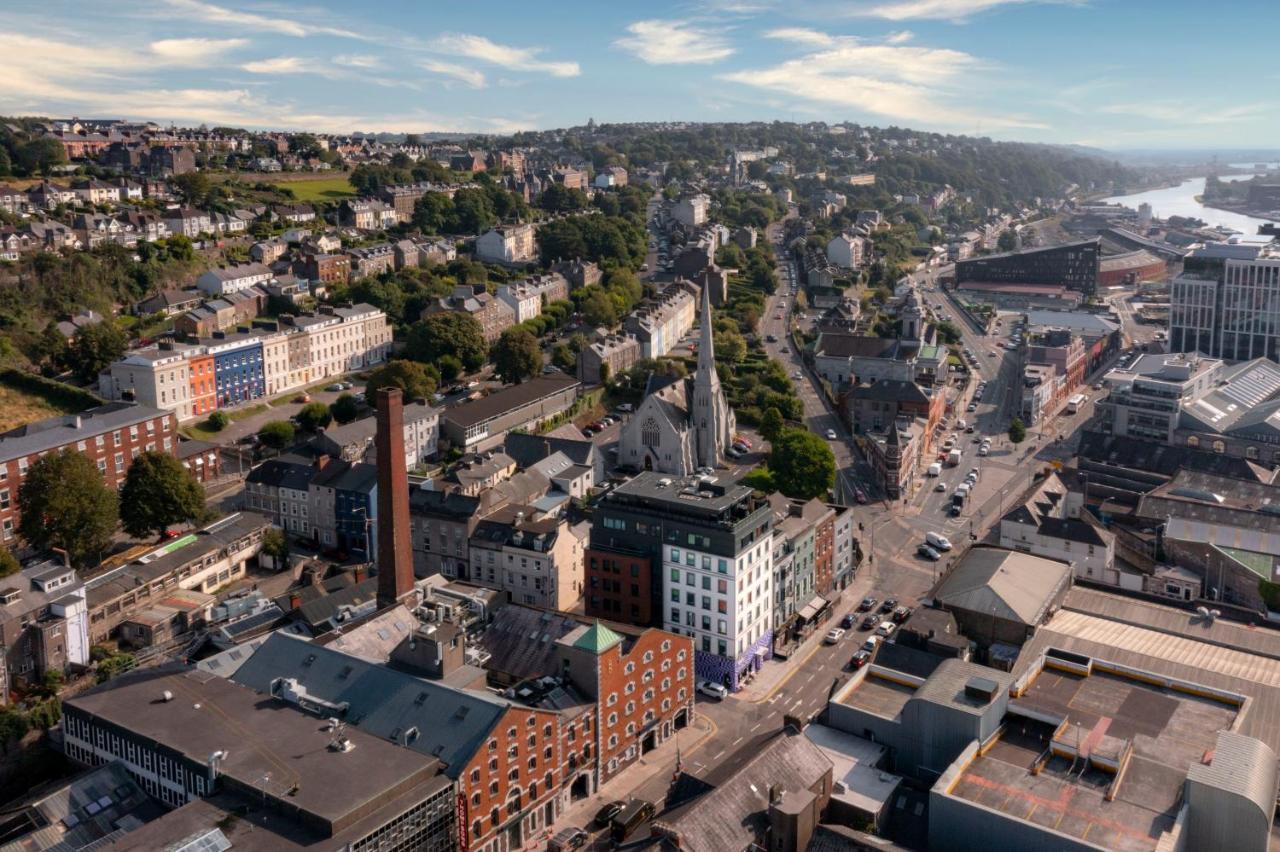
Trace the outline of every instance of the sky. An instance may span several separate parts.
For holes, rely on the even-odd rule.
[[[459,131],[493,133],[626,121],[844,121],[1032,141],[1086,144],[1109,149],[1280,146],[1280,116],[1270,0],[1235,0],[1213,8],[1191,0],[632,0],[443,2],[436,0],[261,2],[250,0],[46,0],[5,8],[0,33],[0,114],[107,118],[341,133]]]

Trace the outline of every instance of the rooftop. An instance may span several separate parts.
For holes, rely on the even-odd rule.
[[[537,401],[580,386],[580,381],[562,373],[536,377],[520,384],[507,387],[473,402],[448,408],[441,418],[463,428],[485,422]]]
[[[74,414],[57,416],[23,425],[0,435],[0,460],[8,460],[49,451],[92,436],[135,425],[157,417],[169,417],[168,412],[124,402],[112,402]]]
[[[356,748],[343,753],[328,748],[333,736],[320,719],[206,672],[161,668],[117,679],[65,702],[71,707],[113,723],[203,766],[217,750],[226,753],[219,771],[249,789],[259,789],[327,822],[339,829],[359,818],[372,802],[401,793],[406,783],[431,783],[440,763],[355,730],[346,734]],[[174,696],[170,701],[161,697],[166,690]]]
[[[1070,581],[1071,567],[1065,563],[1029,554],[997,548],[978,546],[965,553],[935,589],[934,599],[946,607],[984,613],[1030,625],[1038,625],[1047,614],[1049,606],[1059,588]]]
[[[917,688],[912,678],[901,678],[890,671],[884,671],[873,665],[868,669],[861,682],[853,689],[844,691],[839,698],[839,702],[885,719],[898,720],[909,699],[916,693]]]

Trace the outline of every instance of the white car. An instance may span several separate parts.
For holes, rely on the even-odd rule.
[[[698,692],[706,696],[722,700],[728,696],[729,692],[727,688],[721,684],[710,681],[700,681],[696,688]]]
[[[824,638],[824,642],[827,644],[837,644],[844,635],[845,631],[844,629],[837,627],[829,630]]]
[[[985,444],[979,448],[978,455],[981,457],[987,457],[990,452],[990,446]]]
[[[897,626],[893,621],[881,621],[876,630],[876,635],[887,638],[895,632]]]
[[[838,436],[834,429],[828,429],[825,434],[826,440],[838,440]]]

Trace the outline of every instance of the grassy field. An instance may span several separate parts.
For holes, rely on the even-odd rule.
[[[291,189],[300,202],[333,201],[354,196],[355,193],[345,176],[321,179],[311,179],[277,180],[272,182],[274,186]]]
[[[0,385],[0,431],[6,431],[31,422],[62,414],[72,413],[77,409],[71,408],[61,408],[37,395]]]

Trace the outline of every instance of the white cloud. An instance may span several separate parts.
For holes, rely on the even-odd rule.
[[[346,67],[364,69],[375,69],[383,67],[383,63],[378,57],[367,55],[344,54],[333,57],[333,63]]]
[[[980,123],[986,127],[1037,128],[1044,126],[1017,116],[990,116],[958,105],[969,87],[964,84],[985,65],[980,59],[960,51],[899,44],[874,43],[847,36],[834,36],[821,48],[770,67],[743,70],[721,75],[722,79],[824,105],[851,108],[894,120],[933,126],[967,127]],[[807,43],[816,44],[817,38],[806,37]]]
[[[321,73],[323,69],[322,65],[314,60],[302,57],[292,56],[282,56],[272,58],[247,62],[240,66],[245,71],[256,74],[310,74]]]
[[[890,33],[884,38],[885,42],[892,45],[896,45],[903,44],[910,41],[914,38],[914,33],[909,30],[903,30]]]
[[[418,67],[430,73],[460,81],[474,88],[481,88],[485,86],[486,80],[485,75],[479,71],[459,64],[427,59],[417,61]]]
[[[578,63],[566,61],[550,61],[538,58],[544,48],[522,48],[499,44],[484,37],[470,34],[443,34],[431,43],[432,48],[440,52],[471,58],[516,71],[544,73],[557,77],[577,77],[581,72]]]
[[[767,38],[788,41],[800,44],[823,46],[831,44],[836,40],[831,35],[811,29],[796,27],[785,27],[768,31],[763,35]]]
[[[634,22],[626,27],[629,35],[615,41],[614,45],[630,52],[649,64],[706,64],[721,60],[733,54],[734,50],[723,36],[710,30],[699,27],[688,21],[651,19]]]
[[[238,10],[197,0],[165,0],[175,12],[184,13],[187,19],[212,24],[241,27],[260,32],[264,31],[297,37],[304,37],[312,35],[329,35],[364,40],[368,40],[365,36],[347,29],[304,23],[297,19],[297,12],[284,12],[279,15],[270,15]],[[313,17],[315,13],[307,12],[306,17]]]
[[[849,14],[882,18],[889,20],[928,19],[961,20],[979,13],[1002,6],[1046,2],[1055,2],[1059,0],[888,0],[852,10]]]
[[[1250,121],[1276,111],[1276,107],[1273,103],[1259,102],[1214,108],[1207,108],[1202,104],[1191,104],[1167,101],[1144,101],[1146,102],[1110,104],[1098,107],[1098,111],[1102,113],[1134,117],[1184,126],[1191,122],[1197,125],[1220,125]]]
[[[225,53],[242,47],[249,42],[245,39],[174,38],[150,42],[149,48],[150,54],[181,64],[200,64],[214,59]]]

